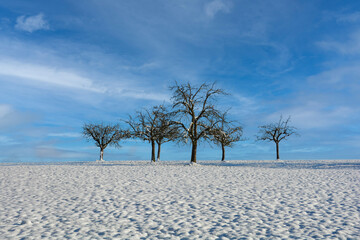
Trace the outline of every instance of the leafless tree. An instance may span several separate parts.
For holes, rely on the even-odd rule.
[[[119,125],[111,125],[109,124],[107,125],[103,123],[99,124],[93,124],[89,123],[91,124],[84,124],[83,129],[83,136],[88,140],[93,140],[95,141],[95,145],[99,147],[100,149],[100,161],[104,161],[103,158],[104,151],[107,146],[110,145],[117,147],[120,147],[119,141],[124,138],[128,138],[128,134],[120,129]]]
[[[178,120],[174,122],[183,130],[183,139],[191,141],[192,148],[191,157],[191,163],[196,163],[197,143],[202,139],[208,140],[210,136],[210,130],[216,125],[219,120],[219,111],[215,108],[214,101],[218,95],[226,94],[223,90],[215,87],[215,84],[208,84],[204,83],[197,87],[193,86],[189,83],[180,85],[177,83],[169,88],[173,91],[172,102],[173,100],[173,108]]]
[[[144,141],[148,141],[151,145],[151,161],[154,162],[156,161],[155,156],[155,152],[156,142],[158,145],[158,152],[157,157],[159,161],[160,158],[161,144],[170,141],[174,139],[176,134],[177,130],[173,125],[171,121],[171,113],[168,113],[166,107],[162,105],[158,105],[160,106],[155,106],[150,109],[145,109],[141,111],[138,111],[135,118],[129,116],[129,120],[124,122],[128,123],[131,129],[131,134],[133,137],[142,139]]]
[[[220,116],[220,121],[216,125],[211,132],[213,143],[214,141],[217,145],[221,146],[222,152],[222,161],[225,161],[225,147],[232,147],[234,143],[243,140],[242,136],[243,134],[243,128],[236,123],[238,122],[228,120],[227,113],[227,111]]]
[[[257,136],[257,140],[273,142],[275,142],[276,146],[276,157],[278,161],[280,159],[279,154],[279,145],[280,141],[285,140],[290,136],[294,134],[294,135],[298,135],[297,130],[295,127],[291,126],[288,125],[290,121],[290,116],[286,119],[288,120],[283,120],[282,116],[280,116],[280,120],[276,123],[272,123],[265,125],[259,126],[259,131]]]
[[[174,141],[179,138],[179,134],[180,135],[178,126],[173,122],[174,113],[169,111],[168,110],[164,105],[160,105],[153,108],[153,114],[155,119],[156,117],[156,142],[158,147],[157,154],[157,161],[160,161],[161,147],[162,144],[170,141]]]
[[[155,163],[155,146],[156,134],[155,125],[156,127],[155,120],[152,115],[151,112],[147,109],[145,109],[145,110],[137,112],[135,117],[129,116],[129,120],[125,121],[130,127],[130,135],[134,138],[138,138],[144,141],[148,141],[151,145],[151,161]]]

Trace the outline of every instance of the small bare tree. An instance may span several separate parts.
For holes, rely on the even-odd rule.
[[[179,138],[179,130],[178,126],[174,124],[173,120],[174,114],[173,112],[169,112],[167,108],[163,105],[160,105],[153,108],[153,114],[155,119],[156,117],[156,129],[155,127],[156,142],[158,147],[157,154],[157,161],[161,160],[160,159],[161,149],[161,145],[164,143],[168,142],[173,141]]]
[[[154,162],[156,161],[155,156],[155,147],[156,143],[158,144],[157,159],[160,159],[161,146],[163,143],[171,141],[177,138],[177,127],[173,124],[172,119],[173,113],[168,112],[164,105],[158,105],[160,106],[155,106],[150,109],[145,109],[142,111],[138,111],[135,118],[129,117],[129,120],[124,122],[128,123],[131,129],[131,134],[133,137],[142,139],[143,141],[147,141],[151,143],[152,150],[151,151],[151,161]]]
[[[259,132],[257,136],[256,135],[258,142],[259,140],[264,141],[275,142],[276,146],[276,159],[278,160],[280,159],[279,154],[279,145],[280,141],[285,140],[290,136],[294,134],[298,136],[297,130],[295,127],[291,126],[288,125],[290,121],[290,116],[286,119],[288,120],[283,120],[282,116],[280,116],[280,120],[276,123],[272,123],[265,125],[259,126]]]
[[[117,147],[120,147],[119,141],[124,138],[125,138],[129,135],[128,134],[120,129],[119,125],[107,125],[103,123],[99,124],[84,124],[83,129],[83,136],[88,140],[93,140],[95,141],[95,145],[99,147],[100,149],[100,161],[104,161],[103,158],[104,151],[107,146],[110,145]]]
[[[148,141],[151,145],[151,161],[155,163],[155,155],[156,127],[156,120],[153,115],[149,109],[144,109],[143,111],[139,111],[137,112],[135,117],[129,116],[129,120],[125,121],[130,127],[131,128],[130,133],[130,135],[134,138],[138,138],[144,141]]]
[[[243,129],[242,127],[237,125],[235,121],[231,121],[227,119],[227,111],[220,116],[220,120],[216,126],[215,126],[211,132],[213,142],[218,145],[221,146],[222,152],[222,161],[225,161],[225,147],[232,147],[234,143],[243,140],[242,137],[243,133]]]
[[[226,94],[222,89],[216,88],[214,83],[210,84],[203,83],[198,87],[193,86],[189,83],[180,85],[177,83],[169,88],[173,91],[172,102],[173,100],[173,108],[177,117],[176,123],[183,131],[183,138],[191,141],[192,148],[191,157],[191,163],[196,163],[197,144],[201,139],[208,140],[211,135],[210,132],[219,120],[219,112],[215,107],[213,102],[218,95]]]

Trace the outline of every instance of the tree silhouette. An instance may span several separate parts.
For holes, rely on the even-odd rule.
[[[156,121],[155,133],[156,137],[155,140],[157,144],[158,148],[157,153],[157,161],[161,160],[160,159],[161,149],[162,144],[171,141],[178,139],[180,135],[178,126],[176,124],[175,125],[173,120],[174,114],[173,112],[169,112],[167,108],[163,105],[159,105],[154,107],[152,112]]]
[[[232,147],[234,143],[243,140],[242,138],[243,132],[243,128],[236,123],[238,122],[228,120],[227,113],[227,111],[220,116],[220,121],[216,124],[211,132],[211,134],[213,137],[213,142],[218,145],[221,146],[222,152],[222,161],[225,161],[225,147]]]
[[[209,84],[204,83],[197,87],[193,86],[189,83],[180,85],[177,83],[169,88],[173,91],[172,102],[173,100],[173,108],[177,118],[175,122],[182,130],[182,136],[186,141],[190,139],[192,147],[191,158],[191,163],[196,163],[197,144],[201,139],[208,140],[211,135],[210,132],[212,130],[219,120],[219,111],[215,108],[214,101],[218,95],[226,94],[223,90],[215,87],[215,83]]]
[[[119,141],[124,138],[128,138],[128,134],[120,129],[119,125],[111,125],[109,124],[107,125],[103,123],[99,124],[93,124],[89,123],[91,124],[84,124],[83,127],[83,136],[88,140],[93,140],[95,141],[95,145],[99,147],[100,149],[100,161],[104,161],[103,158],[104,151],[107,146],[110,145],[117,147],[120,147]]]
[[[298,136],[297,130],[295,127],[291,126],[288,125],[290,121],[290,116],[286,119],[288,120],[283,120],[282,116],[280,116],[280,120],[276,123],[272,123],[265,125],[259,126],[259,131],[257,136],[257,140],[273,142],[275,142],[276,146],[276,159],[278,160],[280,159],[279,152],[279,145],[280,141],[285,140],[290,136],[294,134]]]
[[[131,137],[136,138],[138,138],[144,141],[148,141],[151,145],[151,161],[155,163],[155,147],[156,133],[155,126],[156,126],[154,117],[148,109],[144,109],[143,111],[139,111],[137,112],[135,117],[129,116],[129,120],[125,121],[130,127],[130,133]]]
[[[149,109],[145,109],[137,112],[135,117],[129,116],[129,120],[125,121],[131,128],[130,132],[132,137],[141,139],[144,141],[148,141],[151,145],[151,161],[154,162],[156,161],[155,154],[155,148],[156,142],[158,145],[158,152],[157,157],[159,161],[160,157],[161,145],[166,142],[173,140],[177,137],[177,130],[176,126],[172,122],[171,118],[173,114],[167,111],[166,107],[163,105],[158,105],[160,106],[155,106]]]

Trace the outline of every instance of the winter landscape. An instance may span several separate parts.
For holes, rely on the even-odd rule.
[[[360,0],[318,0],[314,1],[292,0],[135,0],[131,1],[101,0],[0,0],[0,240],[55,239],[209,239],[360,239]]]
[[[360,239],[360,160],[321,161],[230,161],[226,162],[206,161],[193,165],[180,161],[151,163],[142,161],[86,162],[27,164],[0,164],[0,171],[0,233],[1,239]]]

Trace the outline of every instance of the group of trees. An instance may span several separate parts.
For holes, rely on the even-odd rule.
[[[136,113],[135,117],[129,116],[129,119],[123,121],[129,125],[130,129],[128,130],[129,134],[128,136],[134,138],[138,138],[144,141],[151,143],[151,161],[155,162],[155,146],[157,143],[157,160],[160,160],[161,148],[162,144],[170,141],[174,141],[180,138],[180,133],[177,127],[173,121],[174,113],[169,111],[164,105],[158,105],[160,106],[155,106],[150,109],[145,109]]]
[[[96,146],[100,147],[100,160],[103,161],[103,157],[104,149],[109,145],[119,147],[120,140],[130,138],[136,138],[151,143],[151,161],[160,160],[161,148],[162,144],[171,141],[191,144],[191,163],[196,163],[197,149],[199,142],[206,141],[214,143],[222,148],[222,161],[225,161],[225,147],[232,147],[234,143],[242,140],[243,128],[235,121],[229,119],[227,111],[223,112],[216,107],[215,103],[218,97],[228,93],[212,84],[208,84],[204,83],[199,86],[194,86],[189,83],[185,84],[180,84],[177,83],[169,88],[172,92],[172,106],[161,105],[139,111],[133,116],[129,116],[128,120],[122,120],[128,127],[122,130],[118,124],[113,125],[109,124],[84,124],[83,129],[83,134],[86,139],[95,141]],[[279,159],[279,142],[296,133],[296,129],[288,125],[290,117],[284,121],[281,116],[279,123],[271,124],[261,126],[257,140],[273,141],[276,143],[277,159]],[[157,143],[157,157],[155,157],[156,145]]]

